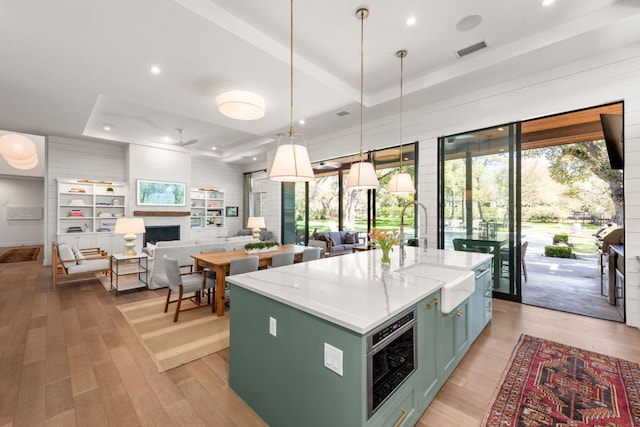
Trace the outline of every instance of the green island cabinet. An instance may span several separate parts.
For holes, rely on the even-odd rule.
[[[234,307],[231,311],[229,384],[232,389],[271,426],[360,426],[373,427],[392,426],[397,427],[414,425],[458,364],[481,331],[491,321],[491,278],[489,261],[476,268],[476,291],[450,313],[442,314],[439,305],[441,290],[437,290],[412,307],[389,319],[390,322],[415,309],[417,320],[417,359],[416,370],[369,418],[367,403],[367,336],[377,330],[364,335],[231,283]],[[343,376],[324,367],[323,350],[325,343],[343,350]],[[270,317],[277,319],[277,333],[274,337],[269,332]]]

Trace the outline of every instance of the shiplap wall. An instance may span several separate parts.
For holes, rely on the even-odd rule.
[[[46,198],[45,221],[46,227],[45,264],[50,264],[50,245],[56,239],[57,227],[57,178],[71,178],[105,180],[128,183],[129,188],[127,216],[131,216],[134,210],[169,210],[184,211],[189,210],[189,200],[184,207],[136,206],[136,183],[138,179],[184,182],[187,186],[187,192],[192,187],[215,187],[225,190],[225,201],[227,205],[241,206],[243,187],[243,175],[239,168],[225,164],[213,159],[193,158],[186,152],[145,146],[74,139],[51,136],[47,147],[48,169],[45,188]],[[192,240],[189,217],[144,217],[145,225],[181,225],[181,239]],[[242,218],[227,218],[227,234],[235,234],[241,226]]]
[[[229,217],[225,218],[225,225],[226,231],[229,236],[236,234],[239,229],[243,228],[242,220],[243,216],[243,209],[242,205],[243,193],[243,173],[241,168],[204,158],[193,158],[191,172],[192,187],[197,188],[203,187],[224,190],[225,206],[239,206],[238,217]]]
[[[46,199],[45,210],[45,233],[44,256],[45,264],[49,264],[51,257],[51,243],[56,241],[57,225],[57,178],[93,179],[120,182],[126,182],[126,145],[116,143],[98,142],[86,140],[66,138],[55,136],[49,136],[46,144],[47,160],[45,194]]]
[[[579,61],[486,88],[461,96],[439,101],[418,109],[405,111],[403,117],[403,135],[406,142],[419,141],[418,199],[427,206],[431,218],[428,222],[429,247],[436,247],[437,226],[434,216],[437,211],[437,137],[444,136],[497,125],[619,101],[625,101],[625,250],[626,272],[625,277],[627,324],[640,327],[640,246],[640,45],[636,45]],[[359,141],[359,128],[352,128],[307,141],[312,162],[357,153]],[[399,119],[398,115],[365,125],[365,150],[398,145],[398,131]],[[269,191],[269,217],[274,223],[280,224],[280,185],[272,182]],[[423,217],[417,219],[422,226]]]

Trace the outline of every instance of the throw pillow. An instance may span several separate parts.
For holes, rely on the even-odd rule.
[[[85,257],[80,251],[80,250],[74,247],[75,248],[72,248],[74,254],[78,265],[84,264],[85,262]]]
[[[65,269],[77,264],[74,253],[72,249],[69,245],[65,244],[58,244],[58,253],[59,259],[63,262]]]
[[[357,233],[351,233],[349,232],[345,234],[344,241],[345,244],[356,244],[357,242]]]

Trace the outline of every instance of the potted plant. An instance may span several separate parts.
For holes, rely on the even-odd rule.
[[[259,242],[255,243],[249,243],[245,245],[245,252],[248,254],[254,254],[266,252],[277,251],[279,246],[279,242]]]
[[[112,187],[107,187],[106,190],[107,193],[114,193],[114,188]]]

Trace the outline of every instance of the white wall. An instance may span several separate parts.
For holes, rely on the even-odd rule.
[[[521,120],[594,106],[621,100],[625,100],[625,181],[626,219],[625,223],[626,297],[627,323],[640,328],[640,249],[640,44],[634,46],[541,72],[491,87],[479,87],[477,91],[458,97],[437,102],[421,108],[404,112],[403,120],[405,141],[419,141],[418,199],[425,203],[432,218],[437,211],[437,137],[444,136]],[[307,141],[312,161],[356,153],[358,149],[358,128],[353,128]],[[386,119],[365,126],[365,150],[390,146],[389,141],[397,141],[399,120]],[[272,183],[269,194],[269,216],[279,224],[279,184]],[[437,221],[429,220],[428,228],[430,246],[436,247]]]
[[[182,182],[186,184],[188,190],[193,187],[214,187],[225,191],[225,204],[235,206],[242,206],[243,176],[240,168],[220,163],[217,159],[191,158],[189,152],[145,146],[66,138],[51,136],[48,141],[48,164],[46,194],[46,231],[39,236],[46,235],[45,248],[45,264],[50,263],[50,255],[51,243],[56,240],[57,226],[57,178],[108,180],[116,182],[127,182],[129,187],[127,216],[132,216],[134,211],[189,211],[189,205],[182,207],[136,206],[136,183],[138,179],[148,179],[161,181]],[[185,240],[192,239],[189,216],[171,217],[153,216],[144,216],[145,225],[170,225],[179,224],[181,228],[181,238]],[[235,234],[241,226],[242,216],[236,218],[226,218],[228,234]]]
[[[44,178],[25,178],[0,176],[0,246],[4,247],[28,245],[36,245],[43,244],[44,238],[44,213],[40,219],[17,220],[15,219],[7,219],[7,207],[34,207],[44,209]]]
[[[45,195],[46,199],[46,213],[44,255],[44,264],[50,264],[51,243],[56,241],[57,225],[57,178],[64,178],[104,180],[118,182],[126,182],[125,163],[126,145],[117,143],[97,142],[92,140],[74,139],[55,136],[49,136],[47,140],[47,161]]]
[[[243,173],[241,168],[204,158],[193,158],[191,161],[191,187],[196,188],[212,188],[224,191],[225,206],[238,206],[238,217],[225,217],[225,226],[228,235],[235,235],[239,229],[243,228],[242,220],[243,216],[243,208],[242,204],[243,194]]]

